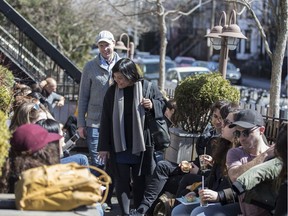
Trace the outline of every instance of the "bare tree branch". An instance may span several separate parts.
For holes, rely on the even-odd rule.
[[[178,14],[178,16],[170,20],[175,21],[179,19],[179,18],[183,16],[187,16],[191,14],[198,9],[198,8],[211,2],[211,0],[208,0],[202,3],[202,0],[199,0],[198,4],[193,8],[187,12],[184,12],[176,10],[167,11],[165,16],[167,16],[171,14]]]
[[[253,1],[248,2],[247,0],[240,0],[242,1],[236,0],[226,0],[226,2],[231,3],[237,3],[242,5],[246,7],[247,9],[251,14],[254,20],[264,42],[264,46],[268,56],[272,62],[272,51],[270,49],[268,42],[267,37],[262,25],[261,24],[257,16],[251,6],[251,2]]]

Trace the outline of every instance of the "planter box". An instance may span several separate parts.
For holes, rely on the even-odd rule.
[[[198,134],[192,134],[182,130],[183,129],[177,128],[169,128],[170,132],[171,142],[170,146],[165,150],[164,159],[170,161],[170,162],[179,163],[184,160],[190,161],[195,159],[197,155],[196,156],[195,146],[197,139],[201,136]]]

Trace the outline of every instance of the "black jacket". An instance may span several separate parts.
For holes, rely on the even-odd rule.
[[[112,168],[114,174],[117,175],[117,171],[113,165],[116,164],[115,155],[113,135],[113,126],[112,120],[115,89],[116,85],[112,85],[108,89],[104,98],[103,109],[101,119],[99,139],[98,147],[97,151],[107,151],[110,153],[110,157],[109,164]],[[150,134],[145,120],[144,127],[144,138],[145,142],[146,150],[141,156],[143,157],[142,159],[141,174],[144,175],[151,175],[153,172],[156,165],[154,154],[154,148],[151,142]],[[156,85],[152,84],[149,97],[153,104],[153,109],[151,110],[155,117],[156,118],[163,118],[163,114],[165,109],[165,104],[162,95]],[[145,95],[148,83],[147,80],[142,81],[143,87],[143,96]]]

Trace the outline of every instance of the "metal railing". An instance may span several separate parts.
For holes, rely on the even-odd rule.
[[[14,76],[17,78],[18,76],[22,78],[24,72],[28,79],[33,81],[38,82],[48,77],[53,77],[57,82],[57,92],[62,95],[67,99],[72,100],[77,100],[79,89],[79,85],[81,77],[81,72],[69,59],[59,52],[59,50],[42,35],[26,20],[5,1],[4,0],[0,0],[0,20],[1,24],[0,29],[0,51],[5,57],[9,59],[9,64],[15,65],[19,69],[17,72],[13,71]],[[26,83],[24,79],[22,83]]]
[[[264,119],[266,124],[265,127],[265,135],[269,144],[275,143],[279,130],[281,124],[287,124],[288,122],[288,117],[287,98],[282,98],[281,100],[286,102],[282,102],[284,105],[280,108],[279,117],[271,116],[268,115],[269,111],[269,106],[265,101],[265,104],[261,103],[264,101],[262,100],[258,99],[263,97],[264,93],[266,94],[269,92],[257,89],[249,88],[245,88],[245,93],[244,91],[240,89],[240,93],[241,97],[240,102],[240,108],[243,109],[252,109],[257,111],[261,113]],[[166,89],[166,96],[170,99],[174,98],[175,90],[173,89]]]

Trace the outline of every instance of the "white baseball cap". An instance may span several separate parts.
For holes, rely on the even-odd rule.
[[[99,42],[104,41],[110,44],[114,43],[115,39],[114,41],[114,37],[113,35],[110,31],[105,30],[101,31],[98,35],[97,34],[96,41],[97,46]]]

